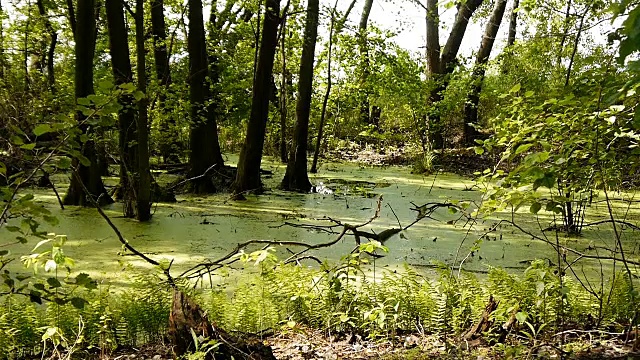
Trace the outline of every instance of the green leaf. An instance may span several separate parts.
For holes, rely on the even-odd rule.
[[[31,290],[29,296],[31,302],[39,304],[42,304],[41,292],[35,290]]]
[[[12,136],[11,138],[11,142],[15,145],[20,145],[24,144],[24,140],[21,137],[17,136]]]
[[[108,80],[102,80],[98,82],[98,88],[105,91],[105,92],[109,92],[113,87],[114,85],[112,81]]]
[[[41,291],[45,291],[45,287],[44,284],[41,283],[37,283],[33,285],[34,288]]]
[[[515,318],[516,316],[516,320],[520,323],[524,323],[528,317],[528,314],[525,312],[519,311],[521,312],[516,313]]]
[[[56,165],[59,169],[64,170],[69,169],[71,166],[71,159],[70,159],[66,157],[63,157],[59,159]]]
[[[56,288],[60,288],[62,286],[60,282],[57,278],[53,277],[51,277],[47,279],[47,282],[50,287],[54,289]]]
[[[7,226],[4,228],[10,232],[19,232],[20,230],[20,228],[16,226]]]
[[[86,284],[91,281],[91,279],[89,275],[85,273],[80,273],[82,274],[77,275],[75,279],[75,284],[81,286],[85,285]]]
[[[43,135],[52,131],[51,126],[48,124],[41,124],[37,126],[36,126],[33,131],[34,135],[39,136]]]
[[[541,210],[542,206],[542,204],[538,202],[533,202],[530,207],[530,211],[532,214],[536,214]]]
[[[145,93],[144,93],[140,91],[136,91],[132,93],[136,101],[138,102],[145,98]]]
[[[85,98],[78,98],[77,101],[78,104],[84,106],[91,106],[91,101],[89,99]]]
[[[35,143],[31,143],[29,144],[25,144],[20,146],[20,148],[25,150],[29,150],[29,151],[34,149],[36,145]]]
[[[77,154],[77,158],[83,166],[87,167],[91,165],[91,164],[90,160],[83,155],[81,154]]]
[[[70,299],[71,304],[77,309],[84,309],[86,303],[88,302],[84,299],[79,297],[74,297]]]
[[[526,151],[531,148],[534,144],[532,143],[528,143],[530,144],[525,144],[518,146],[518,147],[515,152],[515,156],[516,155],[520,154]]]
[[[509,93],[517,93],[521,88],[521,84],[518,83],[509,90]]]

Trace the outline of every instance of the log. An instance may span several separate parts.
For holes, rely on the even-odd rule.
[[[468,341],[471,340],[475,340],[481,337],[483,333],[489,330],[493,324],[493,320],[490,318],[492,313],[497,309],[499,302],[495,300],[493,296],[491,295],[487,304],[478,322],[470,329],[463,335],[463,339]]]
[[[172,307],[169,322],[169,335],[175,356],[180,357],[195,351],[197,347],[194,340],[194,336],[205,339],[203,343],[212,340],[217,341],[218,347],[206,354],[205,359],[228,360],[234,359],[265,360],[275,360],[271,347],[265,345],[257,339],[248,337],[240,337],[231,335],[213,323],[209,321],[204,311],[191,299],[181,291],[174,289]]]

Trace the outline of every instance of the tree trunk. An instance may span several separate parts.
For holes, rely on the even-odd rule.
[[[272,349],[256,339],[245,336],[241,338],[231,335],[215,324],[210,322],[205,312],[191,299],[181,291],[174,289],[173,293],[171,310],[169,318],[169,324],[168,335],[176,358],[180,358],[199,349],[193,334],[195,334],[216,342],[215,351],[208,352],[203,358],[207,360],[230,360],[235,359],[258,360],[275,360]]]
[[[294,134],[294,142],[291,156],[288,163],[285,176],[282,182],[282,188],[286,190],[292,190],[305,193],[310,191],[311,187],[307,171],[307,152],[309,121],[313,88],[313,74],[317,36],[319,12],[319,0],[308,0],[307,7],[307,13],[300,67],[298,89],[298,95],[296,107],[296,113],[297,119]]]
[[[4,39],[4,29],[3,25],[4,11],[2,5],[1,0],[0,1],[0,81],[4,82],[6,62],[5,62]]]
[[[311,173],[317,173],[317,166],[326,119],[326,111],[332,86],[332,76],[331,72],[334,29],[335,27],[335,35],[338,35],[341,31],[348,17],[357,0],[353,0],[342,18],[336,23],[335,15],[337,10],[338,0],[337,0],[331,14],[331,21],[330,25],[327,64],[327,85],[323,100],[319,125],[318,126],[318,132],[315,143],[313,160],[312,162]]]
[[[374,0],[365,0],[365,2],[359,25],[358,32],[359,43],[360,63],[362,73],[360,81],[361,102],[360,107],[360,114],[361,122],[367,124],[371,124],[370,111],[370,103],[369,99],[370,93],[370,87],[368,83],[368,79],[370,74],[370,62],[368,48],[367,33],[368,21]]]
[[[280,122],[280,141],[279,145],[280,155],[280,159],[282,163],[288,163],[287,140],[287,119],[288,111],[287,106],[288,102],[287,95],[287,83],[286,52],[286,45],[285,41],[286,37],[286,30],[287,14],[283,15],[281,30],[281,53],[282,69],[281,80]]]
[[[253,84],[252,107],[244,144],[239,157],[237,176],[233,184],[233,191],[239,198],[242,193],[249,191],[259,191],[262,186],[260,178],[260,166],[262,157],[266,126],[269,109],[269,93],[271,85],[274,60],[277,43],[278,27],[281,19],[279,18],[280,0],[266,0],[266,10],[263,25],[261,43],[255,79]]]
[[[566,9],[565,13],[565,17],[563,25],[563,33],[559,47],[557,62],[560,64],[562,60],[564,50],[564,46],[570,29],[570,24],[571,12],[572,0],[568,0]]]
[[[517,31],[518,10],[519,6],[519,0],[514,0],[510,18],[509,30],[507,43],[507,47],[514,45],[516,37]]]
[[[135,217],[134,203],[136,198],[132,180],[133,173],[137,170],[137,149],[134,104],[134,97],[130,94],[125,94],[118,99],[121,106],[118,116],[120,171],[119,195],[123,203],[124,217]],[[105,4],[111,63],[115,84],[120,85],[133,83],[133,78],[128,39],[128,31],[125,24],[125,18],[123,4],[120,0],[106,0]]]
[[[165,105],[166,95],[172,82],[167,44],[167,39],[166,24],[164,14],[164,0],[151,0],[151,27],[153,40],[154,60],[156,75],[160,88],[160,94],[158,98],[158,105],[164,117],[160,124],[161,127],[160,132],[159,147],[160,153],[165,163],[179,163],[180,161],[177,151],[178,147],[176,139],[177,130],[175,124],[175,119],[173,114]]]
[[[439,104],[443,99],[443,93],[448,86],[450,74],[454,71],[457,64],[456,58],[468,24],[472,16],[484,0],[470,0],[458,4],[458,11],[446,44],[441,53],[439,41],[439,25],[438,2],[434,0],[427,0],[426,11],[427,51],[428,76],[434,83],[434,87],[430,93],[429,100],[430,106],[428,112],[428,125],[430,142],[435,150],[444,148],[443,126],[441,119]]]
[[[95,144],[89,132],[89,127],[86,123],[86,116],[80,111],[75,114],[83,134],[89,135],[89,139],[81,145],[81,152],[85,159],[73,158],[74,170],[72,174],[70,185],[64,200],[64,205],[72,205],[91,206],[91,202],[86,200],[88,195],[100,201],[100,205],[113,202],[107,193],[102,182]],[[94,93],[93,84],[93,56],[95,52],[95,30],[96,26],[94,14],[95,0],[79,0],[77,4],[77,28],[75,50],[75,97],[76,101]],[[88,191],[87,195],[84,191],[85,186]]]
[[[220,150],[215,112],[212,106],[207,106],[204,102],[210,98],[210,88],[207,79],[209,72],[206,47],[203,15],[202,10],[203,6],[201,0],[189,0],[188,5],[189,20],[188,47],[190,72],[189,76],[191,111],[190,150],[190,177],[197,178],[191,182],[193,193],[208,193],[216,191],[208,173],[212,169],[216,167],[221,168],[224,164]]]
[[[48,18],[47,10],[44,5],[43,0],[37,0],[36,4],[40,15],[44,23],[46,29],[50,36],[50,41],[48,49],[46,58],[47,80],[48,86],[52,94],[56,93],[55,83],[54,60],[55,50],[57,43],[57,34]]]
[[[144,0],[136,0],[136,9],[135,16],[136,32],[137,76],[138,84],[137,88],[144,96],[138,102],[137,134],[138,150],[138,164],[136,180],[136,218],[140,221],[148,221],[151,217],[151,177],[149,163],[149,140],[147,98],[146,54],[145,47],[144,14]]]
[[[72,33],[74,37],[75,41],[77,30],[76,17],[75,13],[75,9],[74,5],[73,0],[66,0],[67,12],[67,14]]]
[[[473,146],[480,135],[477,129],[478,125],[478,112],[479,98],[482,88],[487,63],[497,34],[504,15],[507,0],[497,0],[492,15],[487,24],[480,48],[477,54],[476,61],[472,75],[471,88],[465,103],[464,141],[466,146]]]

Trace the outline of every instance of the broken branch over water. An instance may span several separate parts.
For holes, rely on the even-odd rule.
[[[287,222],[274,227],[277,228],[287,226],[322,232],[337,235],[333,240],[324,243],[312,244],[297,241],[251,240],[239,244],[227,254],[215,260],[200,263],[183,272],[180,276],[190,279],[198,278],[224,267],[235,263],[240,260],[236,255],[240,254],[243,250],[253,245],[263,245],[263,250],[270,246],[284,246],[301,248],[297,251],[287,250],[291,255],[282,262],[286,264],[294,263],[298,264],[304,260],[310,260],[320,263],[322,261],[308,252],[333,246],[348,236],[353,236],[357,250],[363,239],[370,241],[377,241],[383,244],[393,236],[408,229],[425,218],[434,219],[430,216],[438,209],[447,208],[452,208],[463,213],[462,208],[450,203],[430,203],[420,206],[413,204],[412,210],[417,212],[416,219],[404,227],[400,224],[396,227],[386,229],[378,233],[362,230],[380,217],[383,198],[379,196],[375,212],[367,221],[354,225],[329,217],[323,218],[331,224],[298,224]]]

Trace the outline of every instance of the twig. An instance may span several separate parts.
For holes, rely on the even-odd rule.
[[[79,181],[87,197],[92,204],[96,209],[100,215],[107,223],[109,225],[125,248],[151,265],[160,267],[160,263],[157,261],[150,258],[130,245],[130,244],[124,237],[120,231],[102,209],[99,204],[100,196],[97,200],[93,198],[83,182]],[[176,287],[174,280],[170,273],[170,268],[173,260],[166,269],[162,268],[163,271],[166,276],[169,283],[172,287]]]

